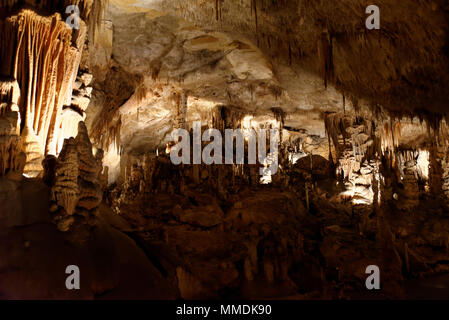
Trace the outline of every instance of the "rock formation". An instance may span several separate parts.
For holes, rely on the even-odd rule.
[[[84,122],[79,122],[77,137],[65,140],[64,145],[54,167],[54,174],[47,172],[45,176],[53,176],[51,187],[51,199],[54,204],[52,210],[54,215],[54,219],[60,231],[68,231],[70,227],[75,221],[74,215],[84,217],[84,223],[89,224],[94,224],[100,203],[102,199],[102,194],[99,183],[99,175],[102,170],[102,163],[95,158],[92,152],[92,146],[88,136]]]
[[[1,162],[0,177],[7,176],[20,180],[24,169],[24,154],[21,147],[20,128],[20,114],[17,104],[20,97],[20,90],[16,81],[15,81],[5,79],[0,81],[0,136]]]

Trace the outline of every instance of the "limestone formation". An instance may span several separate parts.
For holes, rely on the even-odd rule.
[[[70,102],[72,94],[72,85],[75,79],[81,59],[82,49],[86,40],[87,28],[85,23],[81,20],[80,27],[76,34],[72,32],[59,13],[49,17],[40,16],[34,10],[22,10],[17,14],[4,19],[0,23],[0,40],[1,44],[0,57],[2,62],[0,77],[10,77],[16,81],[2,82],[0,91],[1,101],[5,100],[19,107],[20,116],[19,125],[23,139],[23,150],[27,156],[25,174],[32,178],[42,173],[42,167],[40,163],[46,154],[59,154],[64,138],[70,137],[73,132],[73,128],[68,128],[67,116],[62,116],[63,106]],[[88,18],[91,10],[96,22],[104,8],[104,1],[76,1],[77,5],[82,6],[84,19]],[[12,10],[18,1],[0,3],[2,10]],[[47,0],[33,5],[40,9],[52,5]],[[66,5],[61,8],[53,8],[64,10],[71,2],[65,1]],[[85,111],[88,101],[82,104]],[[93,27],[97,28],[97,23],[93,23]],[[11,91],[6,87],[11,85]]]
[[[51,189],[51,198],[57,207],[51,209],[57,214],[54,219],[57,224],[59,230],[64,231],[68,231],[74,220],[73,214],[75,213],[75,209],[79,200],[79,196],[80,192],[78,184],[79,168],[79,163],[77,147],[74,139],[71,138],[65,142],[57,162],[54,175],[54,183]]]
[[[0,177],[5,176],[20,180],[23,172],[26,159],[25,160],[25,155],[22,151],[21,146],[21,139],[17,132],[18,115],[18,111],[10,111],[1,116],[0,117],[0,148],[1,150]]]
[[[92,145],[89,139],[84,122],[80,122],[78,128],[78,134],[76,138],[70,138],[64,141],[64,145],[58,158],[54,170],[54,178],[48,179],[52,181],[51,190],[51,198],[54,203],[52,210],[54,215],[54,219],[60,231],[68,231],[75,220],[75,216],[84,216],[84,223],[89,224],[95,223],[95,217],[100,203],[102,199],[102,194],[99,182],[99,174],[102,169],[102,164],[94,156],[92,152]],[[47,172],[46,177],[52,176],[52,172]],[[47,170],[52,170],[51,166],[48,166]]]
[[[0,80],[0,140],[1,156],[0,177],[5,175],[17,180],[20,180],[24,169],[24,160],[25,156],[22,151],[21,145],[22,141],[20,135],[20,114],[17,106],[20,96],[20,90],[16,81],[6,80]]]

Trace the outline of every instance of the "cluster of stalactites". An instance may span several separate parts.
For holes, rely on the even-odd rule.
[[[443,118],[444,119],[432,120],[434,121],[421,120],[425,122],[427,128],[428,134],[429,137],[433,137],[434,139],[435,145],[442,147],[446,147],[446,149],[449,145],[449,126],[448,121],[449,119]]]
[[[271,108],[272,116],[263,117],[258,121],[256,120],[257,116],[249,114],[243,110],[237,107],[218,105],[211,110],[208,126],[217,129],[221,132],[224,133],[226,129],[256,129],[278,129],[282,133],[284,125],[286,114],[281,108]]]
[[[244,117],[243,113],[239,110],[235,109],[231,107],[223,106],[218,106],[212,110],[212,116],[212,124],[211,122],[212,127],[219,130],[223,132],[227,129],[235,129],[240,128]]]
[[[379,133],[380,134],[381,148],[382,154],[389,151],[394,151],[399,145],[399,140],[401,136],[401,125],[400,121],[391,120],[385,121]]]
[[[70,93],[70,82],[77,70],[76,68],[80,53],[71,46],[71,31],[58,15],[47,18],[36,15],[33,11],[25,10],[16,16],[10,17],[0,24],[0,40],[2,44],[1,56],[4,63],[1,71],[17,80],[21,89],[21,97],[19,105],[22,121],[21,128],[28,127],[38,138],[42,153],[49,150],[52,137],[57,124],[57,117]]]
[[[344,195],[350,194],[355,199],[358,193],[356,189],[360,186],[365,186],[365,190],[371,190],[366,194],[372,193],[370,186],[374,189],[373,178],[378,182],[383,180],[379,166],[381,162],[383,170],[390,172],[395,172],[403,187],[402,196],[406,198],[400,205],[405,208],[415,207],[419,202],[419,193],[423,190],[427,193],[431,188],[436,195],[444,194],[449,198],[449,184],[448,147],[449,131],[445,120],[441,119],[436,123],[424,119],[421,128],[424,135],[426,127],[428,131],[427,136],[423,135],[415,141],[408,141],[402,132],[409,121],[394,118],[367,120],[359,117],[336,113],[325,114],[324,120],[329,142],[330,151],[332,143],[335,147],[337,175],[343,178],[346,182],[347,190]],[[376,188],[380,190],[380,185]]]
[[[114,112],[113,114],[109,114],[104,116],[97,117],[96,121],[91,132],[92,138],[95,143],[100,146],[107,151],[113,146],[119,154],[121,150],[120,142],[121,130],[122,123],[120,114]]]
[[[18,10],[24,7],[31,8],[43,12],[49,12],[54,13],[58,12],[62,14],[65,13],[67,6],[74,5],[79,8],[81,18],[87,21],[87,18],[92,18],[94,23],[95,21],[100,22],[102,14],[106,7],[108,0],[65,0],[61,1],[51,0],[0,0],[0,7],[6,14],[10,14],[14,10]]]
[[[87,28],[84,22],[80,21],[80,29],[76,32],[69,28],[58,13],[48,17],[44,17],[31,10],[27,9],[0,21],[0,59],[3,63],[0,67],[0,76],[12,80],[3,83],[0,93],[2,100],[8,99],[18,106],[19,116],[19,123],[22,139],[22,150],[26,153],[27,163],[24,173],[31,177],[35,177],[42,173],[43,169],[41,163],[45,154],[52,154],[56,155],[61,148],[61,130],[62,112],[65,105],[71,106],[72,91],[81,59],[82,50],[87,36]],[[6,96],[4,88],[8,85],[15,84]]]
[[[326,133],[328,137],[330,154],[332,154],[332,145],[334,146],[336,158],[338,159],[345,149],[352,148],[354,155],[362,158],[366,156],[371,156],[374,152],[372,151],[375,144],[374,128],[372,122],[366,120],[361,117],[351,116],[341,113],[326,113],[324,116],[324,121]]]
[[[401,144],[403,124],[402,119],[390,118],[380,120],[376,119],[369,119],[359,116],[354,116],[343,113],[325,113],[324,118],[325,129],[329,140],[329,144],[333,144],[338,158],[340,153],[350,145],[355,155],[359,155],[370,158],[377,157],[380,155],[390,153],[395,154],[398,149],[402,147]],[[443,119],[437,128],[433,128],[427,121],[424,126],[428,128],[428,140],[430,146],[434,142],[439,146],[447,146],[449,141],[449,130]],[[419,146],[411,146],[418,148]]]
[[[78,6],[80,18],[88,24],[89,30],[88,29],[90,39],[95,42],[97,30],[103,26],[102,21],[105,10],[108,4],[109,0],[64,0],[60,1],[52,0],[0,0],[0,7],[1,9],[0,18],[3,13],[7,16],[23,8],[30,8],[44,14],[53,13],[57,13],[68,16],[67,9],[69,6],[73,5]]]
[[[379,129],[374,122],[359,116],[352,116],[345,113],[329,113],[324,116],[325,127],[329,143],[330,157],[332,160],[332,145],[334,146],[336,163],[335,167],[337,176],[344,181],[346,191],[341,194],[344,198],[351,198],[353,204],[357,204],[370,205],[379,203],[381,195],[380,192],[380,181],[382,177],[379,170],[380,162],[379,157],[381,153],[382,137],[385,133],[379,133]]]

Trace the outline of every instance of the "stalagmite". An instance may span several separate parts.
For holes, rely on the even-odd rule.
[[[24,170],[24,175],[28,177],[33,178],[38,176],[43,173],[43,169],[42,162],[44,158],[44,154],[42,151],[40,143],[38,138],[30,127],[26,126],[22,131],[21,140],[21,148],[26,155],[26,164]]]
[[[441,178],[442,182],[442,190],[446,198],[446,200],[449,204],[449,156],[447,152],[444,158],[443,158],[441,162],[441,166],[443,171]]]
[[[308,211],[310,211],[310,207],[309,194],[309,186],[307,182],[305,185],[306,202],[306,207]]]
[[[7,176],[16,180],[19,180],[22,175],[25,163],[25,155],[21,150],[20,137],[17,132],[18,112],[10,111],[0,116],[0,177],[7,175]]]
[[[77,147],[79,160],[79,174],[78,183],[80,192],[77,206],[83,210],[88,216],[87,218],[91,218],[90,215],[94,216],[97,214],[96,210],[101,202],[102,194],[98,179],[101,171],[102,171],[102,167],[98,160],[94,156],[92,152],[92,146],[84,122],[79,122],[78,134],[75,140]]]
[[[84,224],[91,224],[95,223],[95,217],[102,198],[102,193],[99,181],[100,175],[102,168],[101,162],[102,152],[98,150],[98,155],[96,158],[92,152],[92,145],[89,139],[84,122],[80,122],[78,126],[78,134],[76,138],[70,138],[65,140],[59,158],[57,159],[54,176],[54,183],[51,188],[52,199],[56,207],[53,208],[54,215],[54,219],[61,231],[68,231],[74,222],[76,216],[84,216]],[[51,176],[51,173],[46,173],[45,176]]]
[[[57,224],[59,230],[64,231],[68,231],[70,227],[74,222],[74,218],[73,216],[79,197],[80,190],[78,184],[79,167],[78,166],[78,156],[76,143],[74,138],[66,140],[59,156],[55,170],[54,177],[55,175],[54,184],[51,189],[51,199],[56,203],[57,207],[53,209],[54,213],[54,219]]]
[[[405,210],[409,210],[414,207],[418,205],[419,201],[418,175],[417,168],[417,163],[418,153],[410,150],[406,150],[398,153],[399,168],[402,174],[401,178],[404,188],[404,196],[399,206]]]
[[[20,114],[17,104],[20,98],[20,90],[16,81],[12,81],[9,79],[0,79],[0,150],[0,177],[7,175],[8,177],[16,180],[20,180],[24,168],[25,160],[25,155],[22,151],[21,147],[20,128]]]

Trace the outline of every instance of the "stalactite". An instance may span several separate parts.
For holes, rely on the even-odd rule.
[[[218,22],[220,15],[220,0],[216,0],[215,7],[216,15],[216,19]]]
[[[283,138],[283,133],[286,115],[286,113],[280,108],[272,108],[271,111],[273,112],[275,119],[279,125],[279,127],[277,128],[275,128],[279,130],[279,140],[282,144]],[[283,150],[285,149],[281,148],[281,156],[284,156],[283,152],[285,151]]]
[[[334,75],[333,56],[333,48],[332,37],[328,32],[323,32],[318,40],[317,44],[317,48],[319,65],[319,69],[322,77],[324,81],[325,88],[327,89],[329,82],[333,80]]]
[[[89,33],[89,39],[94,42],[96,42],[96,38],[97,30],[102,27],[102,20],[107,6],[110,0],[91,0],[87,1],[83,1],[86,8],[85,11],[86,11],[85,18],[86,20],[88,17]],[[87,5],[91,2],[90,10],[88,10]]]
[[[343,115],[336,113],[324,113],[324,120],[326,133],[330,138],[335,147],[338,159],[341,149],[339,141],[339,137],[342,136],[345,145],[346,136],[347,136],[346,128],[352,125],[353,121],[351,117]]]
[[[186,124],[187,104],[187,98],[188,100],[187,93],[183,91],[178,93],[178,92],[173,94],[172,99],[172,103],[174,103],[176,111],[177,112],[175,118],[174,128],[186,128]]]
[[[258,34],[258,13],[257,4],[257,0],[251,0],[251,14],[255,13],[254,14],[255,23],[256,37]]]
[[[290,42],[288,44],[289,62],[290,67],[292,64],[292,50]]]
[[[0,109],[0,115],[7,111],[6,106],[10,106],[13,105],[17,106],[19,102],[20,96],[20,88],[17,82],[17,81],[6,78],[0,78],[0,103],[4,103],[4,108]]]
[[[245,115],[241,111],[225,106],[217,106],[213,111],[213,117],[212,115],[213,123],[212,122],[213,128],[216,128],[222,132],[226,129],[235,129],[241,127],[241,123]]]
[[[96,122],[91,133],[91,136],[94,142],[99,145],[102,149],[109,150],[111,146],[114,146],[118,152],[120,149],[120,135],[122,123],[121,120],[121,115],[114,113],[108,116],[102,116],[98,117]]]
[[[386,152],[388,150],[394,151],[398,146],[400,137],[401,137],[401,125],[400,121],[395,121],[392,119],[389,121],[384,122],[384,124],[380,133],[381,145],[381,150],[382,152]]]
[[[181,101],[181,106],[182,128],[185,129],[186,129],[187,117],[187,110],[188,96],[185,90],[182,92]]]

